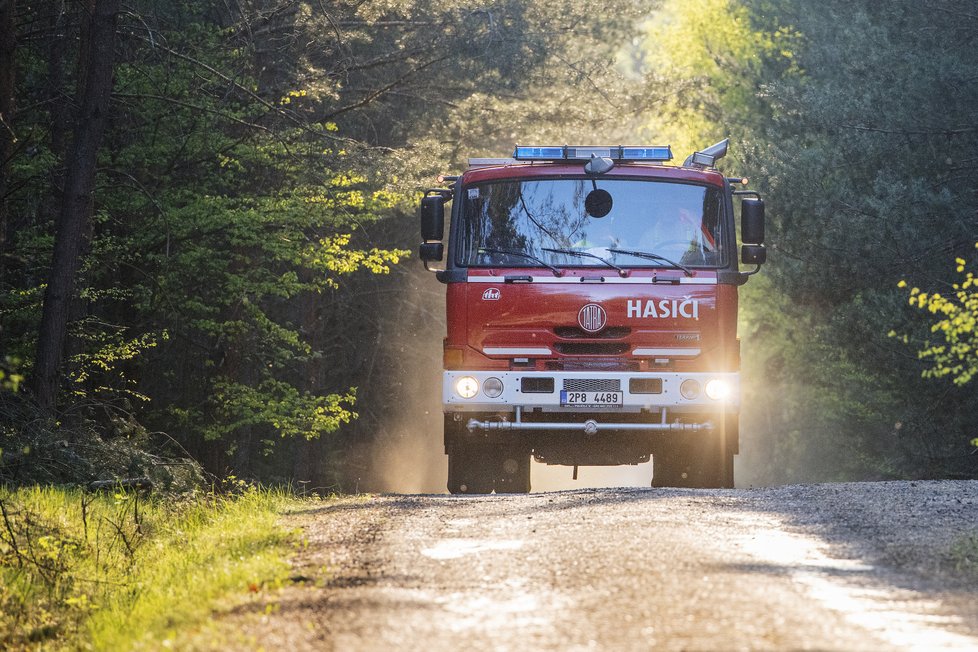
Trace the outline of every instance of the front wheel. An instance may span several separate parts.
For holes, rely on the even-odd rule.
[[[493,466],[489,462],[492,451],[488,445],[456,443],[448,453],[448,481],[447,488],[451,494],[487,494],[493,491]]]
[[[727,450],[725,438],[721,437],[714,441],[686,441],[666,443],[653,452],[653,470],[652,487],[715,488],[734,488],[733,453]]]
[[[494,490],[498,493],[528,493],[530,489],[530,453],[517,446],[503,446],[480,443],[464,443],[456,442],[449,452],[449,468],[448,489],[451,494],[488,494]]]
[[[529,452],[518,447],[500,448],[496,453],[495,476],[495,489],[497,493],[528,493],[530,489],[530,468],[531,460]]]

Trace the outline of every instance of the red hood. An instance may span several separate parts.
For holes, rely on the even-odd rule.
[[[466,321],[468,325],[464,338],[468,346],[492,359],[541,358],[561,359],[571,363],[589,358],[616,359],[624,368],[655,360],[692,361],[709,357],[720,342],[718,318],[718,288],[715,274],[699,272],[691,278],[672,272],[633,274],[624,279],[603,270],[588,270],[558,278],[537,273],[531,282],[505,282],[505,274],[471,273],[465,287]]]

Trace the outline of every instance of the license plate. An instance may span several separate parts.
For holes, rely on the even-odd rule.
[[[607,407],[621,407],[623,403],[623,392],[619,391],[574,391],[562,390],[560,394],[561,406],[576,407],[600,408]]]

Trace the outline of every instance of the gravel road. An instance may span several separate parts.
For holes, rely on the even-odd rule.
[[[297,584],[269,592],[225,617],[221,626],[232,635],[230,646],[243,649],[342,650],[891,650],[978,650],[978,481],[825,484],[744,490],[599,489],[510,496],[374,496],[319,503],[290,517],[289,524],[303,529],[306,542],[295,558]]]

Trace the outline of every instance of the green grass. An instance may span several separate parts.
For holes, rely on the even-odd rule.
[[[176,499],[147,499],[131,493],[87,494],[78,490],[44,487],[0,491],[0,503],[6,515],[0,517],[0,649],[87,649],[104,650],[178,648],[186,633],[204,624],[218,608],[226,608],[280,585],[287,576],[291,534],[278,525],[278,517],[292,501],[286,493],[250,488],[231,496],[209,495]]]

